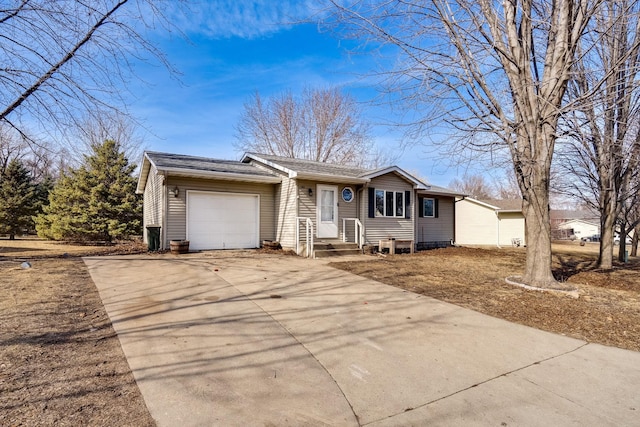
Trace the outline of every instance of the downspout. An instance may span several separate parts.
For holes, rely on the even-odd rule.
[[[457,233],[456,235],[457,229],[456,231],[457,226],[456,221],[456,201],[454,197],[453,210],[453,238],[451,241],[451,246],[456,246],[456,241],[455,243],[456,237]],[[464,200],[464,199],[465,198],[461,199]]]
[[[496,210],[495,212],[497,220],[497,242],[497,246],[499,249],[503,249],[502,248],[500,244],[500,221],[499,212]]]
[[[451,242],[452,246],[456,246],[456,240],[457,232],[456,227],[457,229],[456,218],[456,204],[459,202],[463,201],[468,197],[466,196],[462,196],[458,201],[454,196],[453,207],[453,232],[454,232],[452,241]]]
[[[165,171],[162,173],[164,190],[162,193],[164,201],[163,206],[161,229],[161,236],[160,249],[166,249],[165,245],[167,233],[167,214],[169,210],[168,205],[169,204],[168,189],[169,188],[167,184],[168,178]]]
[[[365,221],[368,216],[364,214],[363,210],[365,206],[362,199],[363,199],[364,190],[368,187],[367,183],[356,188],[356,197],[358,205],[357,206],[357,215],[362,225],[362,229],[361,232],[362,236],[362,240],[361,244],[363,245],[367,244],[366,229]]]

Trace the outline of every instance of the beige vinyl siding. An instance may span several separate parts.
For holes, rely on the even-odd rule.
[[[150,225],[157,225],[162,226],[163,220],[162,216],[163,212],[164,201],[163,184],[164,176],[157,174],[157,170],[152,166],[151,166],[144,189],[143,200],[143,238],[145,243],[148,243],[146,227]],[[164,229],[160,231],[164,234]]]
[[[164,237],[165,248],[169,246],[169,240],[180,240],[186,238],[186,202],[188,190],[254,194],[258,194],[260,201],[260,225],[259,240],[275,240],[276,233],[275,220],[275,190],[273,184],[248,183],[234,181],[198,179],[177,177],[169,177],[166,184],[167,191],[177,186],[179,190],[179,197],[168,196],[168,206],[166,224],[167,232]]]
[[[455,239],[454,222],[455,224],[454,211],[454,199],[451,197],[445,197],[425,195],[419,197],[438,199],[438,217],[418,217],[418,208],[415,209],[416,221],[416,239],[417,243],[435,242],[447,242]]]
[[[415,194],[412,185],[394,173],[390,173],[375,178],[369,183],[369,187],[382,190],[391,191],[410,191],[411,195],[410,206],[411,218],[387,217],[380,217],[368,218],[368,191],[366,188],[363,195],[362,216],[361,216],[365,231],[365,244],[374,245],[378,245],[379,240],[391,238],[410,240],[414,240],[415,198]]]
[[[252,160],[250,163],[259,168],[281,176],[283,183],[275,185],[275,225],[276,229],[275,240],[279,241],[282,247],[295,250],[296,246],[295,237],[296,239],[297,217],[304,216],[299,214],[298,201],[299,186],[296,180],[288,177],[287,174],[273,167]]]
[[[493,209],[466,199],[459,201],[456,205],[455,213],[456,235],[455,240],[457,244],[464,245],[497,245],[498,241],[497,215],[494,209]]]
[[[298,189],[296,181],[283,175],[281,184],[277,185],[276,196],[277,203],[276,222],[277,225],[276,238],[280,243],[282,247],[290,249],[295,249],[296,245],[295,241],[296,231],[296,219],[298,215],[297,202]]]
[[[516,238],[520,239],[522,245],[526,245],[525,238],[525,227],[524,218],[521,213],[501,213],[499,215],[499,245],[508,246],[512,245],[512,239]]]
[[[314,226],[314,235],[317,235],[317,212],[316,208],[317,204],[317,184],[323,185],[336,186],[338,191],[337,195],[338,199],[338,222],[339,238],[343,239],[343,218],[353,218],[357,217],[357,204],[355,199],[350,203],[342,200],[341,195],[342,190],[346,187],[350,187],[354,192],[355,197],[356,186],[352,185],[345,185],[332,183],[298,180],[298,186],[299,216],[312,219]],[[355,241],[353,221],[347,221],[346,225],[347,231],[347,238],[350,243]],[[309,196],[309,189],[313,190],[312,196]]]

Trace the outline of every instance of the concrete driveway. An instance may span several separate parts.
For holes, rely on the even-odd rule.
[[[151,255],[85,258],[149,410],[159,426],[365,426],[483,425],[490,426],[605,426],[640,425],[640,353],[601,346],[520,326],[334,269],[320,261],[291,257],[227,251],[182,255]]]

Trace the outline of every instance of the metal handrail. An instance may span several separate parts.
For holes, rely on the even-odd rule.
[[[354,221],[354,234],[355,244],[356,242],[361,250],[363,245],[364,239],[364,230],[362,222],[357,218],[342,218],[343,224],[343,242],[347,242],[346,223],[348,221]]]
[[[311,218],[305,217],[297,217],[296,234],[296,253],[299,254],[300,252],[300,221],[303,220],[305,221],[305,233],[306,253],[305,257],[311,257],[313,249],[314,242],[313,223]]]

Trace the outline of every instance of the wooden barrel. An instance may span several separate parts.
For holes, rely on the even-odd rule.
[[[187,240],[171,240],[170,243],[170,249],[172,254],[184,254],[189,252],[189,241]]]

